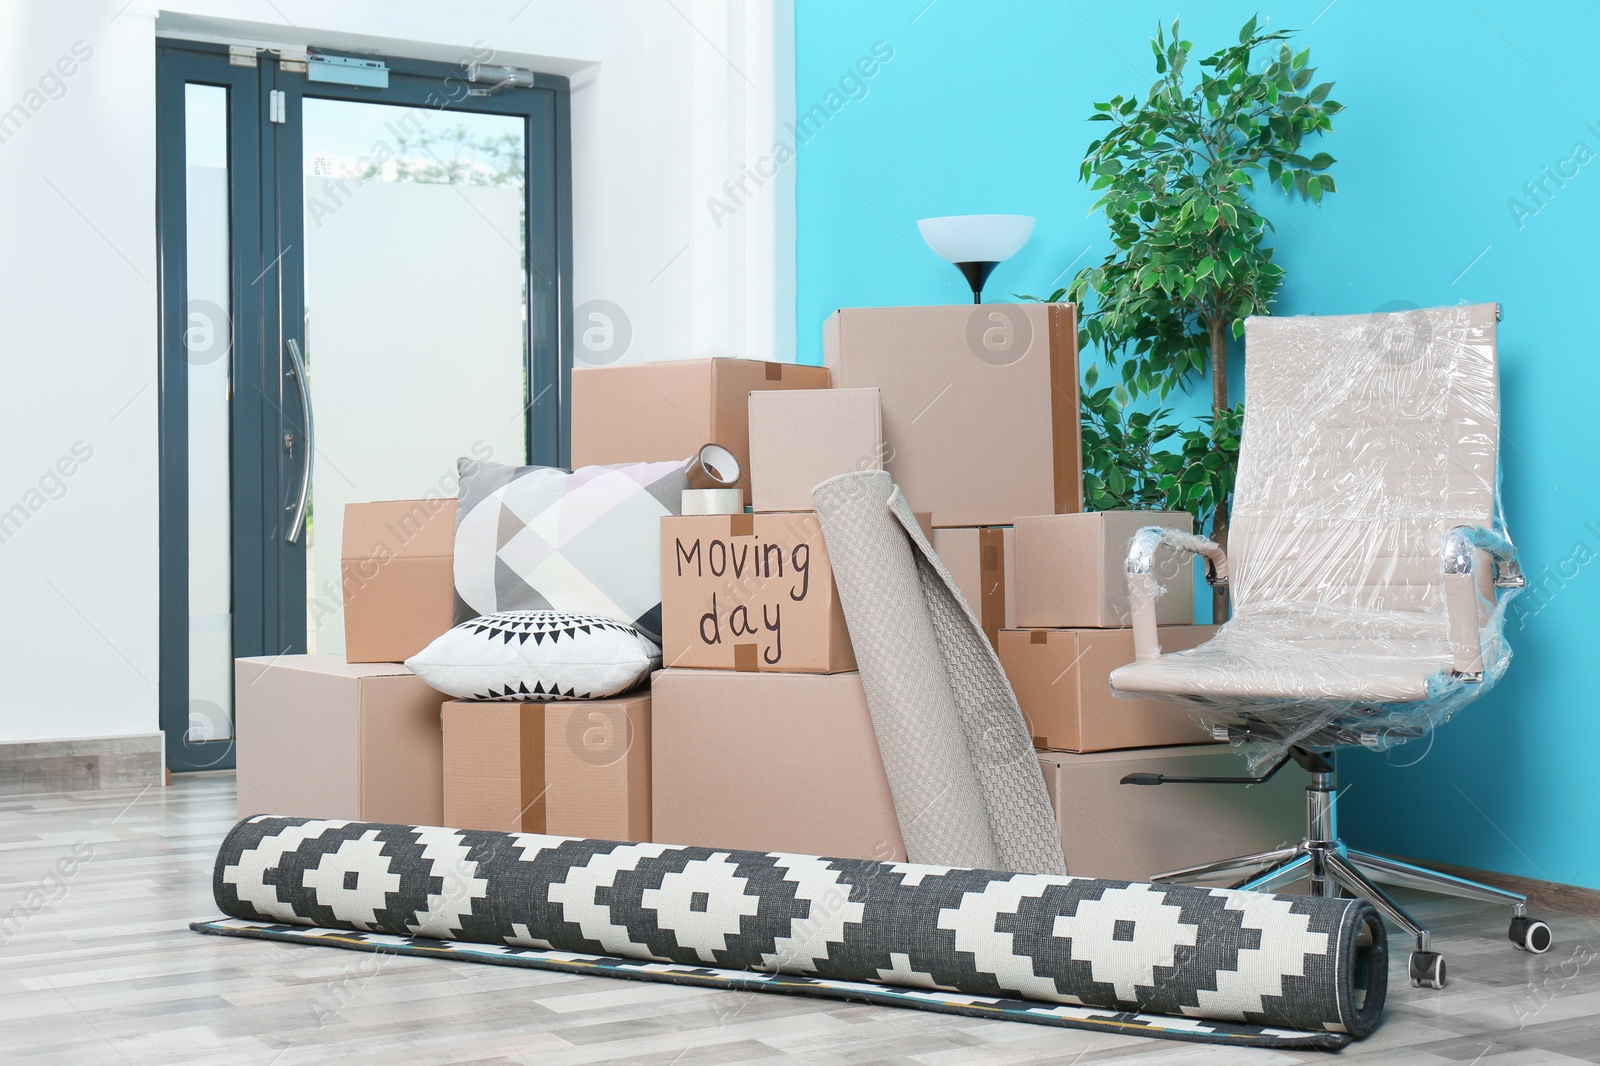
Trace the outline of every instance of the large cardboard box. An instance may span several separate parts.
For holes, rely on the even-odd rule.
[[[1009,525],[1019,515],[1081,511],[1082,502],[1076,312],[1071,304],[981,304],[925,307],[843,309],[833,313],[824,326],[824,356],[837,388],[881,388],[884,431],[888,454],[885,464],[913,508],[932,511],[934,526]]]
[[[449,498],[346,504],[342,545],[342,583],[344,600],[345,660],[352,663],[395,663],[414,655],[454,625],[453,551],[457,500]]]
[[[533,702],[447,701],[442,706],[444,746],[444,823],[453,827],[635,841],[650,840],[650,694],[647,689],[604,700]]]
[[[748,674],[725,671],[667,669],[653,675],[653,839],[662,843],[773,851],[886,861],[904,861],[905,851],[859,675]]]
[[[1087,754],[1044,752],[1038,753],[1060,827],[1068,874],[1143,882],[1166,871],[1295,844],[1304,833],[1304,790],[1309,777],[1291,763],[1269,782],[1253,786],[1172,784],[1154,787],[1119,784],[1124,774],[1149,772],[1180,776],[1236,776],[1248,773],[1244,757],[1223,746],[1179,746]]]
[[[1012,527],[988,526],[984,527],[947,527],[935,529],[930,539],[935,552],[950,573],[962,595],[978,617],[992,645],[998,646],[1000,630],[1016,627],[1016,600],[1014,531]]]
[[[749,396],[751,497],[754,511],[808,511],[813,509],[812,488],[823,480],[852,471],[882,469],[884,450],[879,389],[821,389],[753,392]]]
[[[438,825],[443,824],[440,704],[445,698],[399,664],[351,664],[334,655],[283,655],[235,660],[238,816],[261,814]]]
[[[1037,748],[1083,752],[1210,742],[1212,738],[1181,705],[1154,699],[1124,699],[1113,697],[1109,687],[1110,672],[1135,660],[1132,629],[1018,629],[1001,631],[999,657],[1027,720]],[[1162,651],[1188,650],[1206,641],[1217,631],[1215,626],[1162,626],[1159,631]]]
[[[748,395],[754,391],[784,389],[827,389],[831,382],[827,368],[745,359],[715,358],[572,369],[572,463],[577,466],[691,458],[704,443],[713,442],[729,449],[741,463],[742,476],[739,485],[749,503]]]
[[[761,514],[673,516],[661,519],[663,660],[665,666],[750,671],[835,673],[854,669],[856,664],[819,522],[814,511]]]
[[[1017,569],[1025,577],[1017,593],[1016,625],[1020,627],[1096,628],[1132,626],[1125,566],[1129,541],[1140,527],[1159,526],[1191,534],[1194,520],[1187,512],[1141,511],[1108,511],[1090,513],[1017,517],[1015,524]],[[1186,625],[1194,622],[1193,555],[1164,546],[1157,550],[1154,561],[1156,579],[1165,591],[1157,600],[1157,622],[1161,625]]]

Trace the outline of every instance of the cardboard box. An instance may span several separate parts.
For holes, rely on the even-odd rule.
[[[443,731],[443,805],[445,825],[461,829],[546,833],[544,704],[532,702],[445,701],[440,711]]]
[[[884,451],[879,389],[822,389],[754,392],[749,396],[751,498],[754,511],[808,511],[814,509],[811,491],[816,484],[837,475],[860,470],[882,470]]]
[[[554,702],[545,705],[545,761],[547,832],[556,835],[614,840],[647,841],[652,839],[651,800],[652,694],[649,689],[605,700]]]
[[[773,851],[885,861],[904,861],[904,847],[859,675],[748,674],[725,671],[667,669],[653,675],[653,838],[662,843]]]
[[[1015,524],[1017,569],[1025,578],[1017,592],[1017,627],[1099,628],[1132,626],[1125,566],[1129,541],[1141,526],[1162,526],[1187,534],[1193,531],[1193,518],[1186,512],[1144,511],[1110,511],[1077,514],[1018,517]],[[1157,551],[1154,562],[1157,579],[1166,591],[1156,600],[1158,625],[1187,625],[1194,622],[1194,575],[1192,555],[1164,546]]]
[[[882,416],[888,454],[885,464],[913,508],[932,511],[934,526],[1008,525],[1019,515],[1081,511],[1082,501],[1076,313],[1073,305],[1021,303],[839,310],[824,326],[825,360],[839,388],[876,387],[882,389]]]
[[[827,368],[745,359],[715,358],[596,367],[577,367],[572,370],[571,462],[577,466],[686,459],[710,441],[728,448],[741,463],[740,487],[750,500],[748,420],[748,396],[753,391],[787,389],[827,389],[832,382]]]
[[[347,504],[344,515],[341,570],[344,601],[345,660],[352,663],[397,663],[417,653],[454,625],[454,590],[453,557],[457,500],[451,498]]]
[[[453,827],[633,841],[650,840],[650,692],[645,690],[606,700],[535,702],[450,701],[443,703],[445,823]]]
[[[1028,722],[1036,747],[1079,752],[1202,743],[1212,739],[1181,705],[1154,699],[1129,700],[1113,697],[1109,687],[1110,672],[1135,660],[1132,629],[1018,629],[1001,631],[999,649],[1000,660]],[[1159,631],[1162,651],[1188,650],[1211,638],[1216,626],[1163,626]]]
[[[334,655],[283,655],[235,660],[238,816],[261,814],[437,825],[443,824],[441,703],[445,698],[399,664],[351,664]]]
[[[819,521],[813,511],[784,513],[663,517],[662,522],[663,665],[745,671],[838,673],[856,666]]]
[[[1248,773],[1244,758],[1226,747],[1199,745],[1084,754],[1041,752],[1039,756],[1060,827],[1068,875],[1142,881],[1171,870],[1295,844],[1304,833],[1304,790],[1309,776],[1291,764],[1262,785],[1120,785],[1121,778],[1128,773],[1149,772],[1181,776],[1234,776]]]
[[[962,594],[977,615],[990,642],[997,647],[1000,630],[1016,627],[1016,607],[1014,529],[1008,526],[948,527],[935,529],[931,538],[932,545]]]

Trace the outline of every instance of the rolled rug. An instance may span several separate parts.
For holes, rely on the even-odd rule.
[[[908,857],[913,861],[1046,873],[1067,873],[1058,828],[1027,724],[992,646],[887,471],[856,471],[825,480],[812,491]]]
[[[608,976],[822,996],[1069,1027],[1248,1045],[1335,1048],[1370,1032],[1382,1015],[1388,951],[1382,921],[1367,902],[909,864],[390,824],[256,816],[234,826],[219,849],[214,872],[215,900],[228,919],[193,924],[200,932],[449,957]]]

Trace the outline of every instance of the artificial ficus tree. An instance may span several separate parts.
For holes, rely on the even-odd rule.
[[[1328,153],[1302,154],[1305,139],[1330,130],[1341,105],[1329,98],[1332,82],[1315,83],[1308,49],[1296,52],[1286,43],[1294,31],[1266,32],[1253,17],[1240,31],[1237,43],[1200,60],[1198,77],[1187,78],[1193,44],[1181,38],[1178,20],[1151,40],[1158,78],[1142,98],[1117,96],[1095,105],[1090,120],[1110,124],[1106,133],[1090,144],[1079,175],[1101,194],[1095,206],[1108,221],[1113,249],[1100,263],[1086,268],[1050,299],[1069,298],[1084,308],[1079,344],[1095,346],[1120,380],[1096,393],[1093,375],[1085,382],[1086,430],[1144,448],[1142,473],[1152,474],[1159,505],[1189,511],[1225,545],[1243,411],[1227,399],[1228,337],[1242,335],[1244,317],[1267,313],[1284,277],[1266,237],[1273,225],[1253,205],[1259,181],[1317,203],[1337,188],[1327,169],[1336,161]],[[1182,429],[1130,409],[1139,396],[1166,397],[1197,379],[1208,368],[1212,379],[1211,415],[1200,428]],[[1138,461],[1138,451],[1119,457],[1108,451],[1091,458],[1086,468],[1109,490],[1117,460]],[[1226,594],[1218,592],[1216,618],[1225,617]],[[1155,446],[1171,439],[1177,450]],[[1125,494],[1105,492],[1110,502]]]

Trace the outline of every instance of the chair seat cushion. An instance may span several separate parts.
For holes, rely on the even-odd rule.
[[[1245,611],[1223,626],[1212,640],[1196,648],[1121,667],[1111,674],[1111,687],[1118,695],[1183,697],[1204,703],[1214,700],[1247,703],[1348,703],[1360,705],[1406,703],[1428,698],[1447,682],[1452,659],[1447,633],[1440,617],[1424,613],[1274,603]]]

